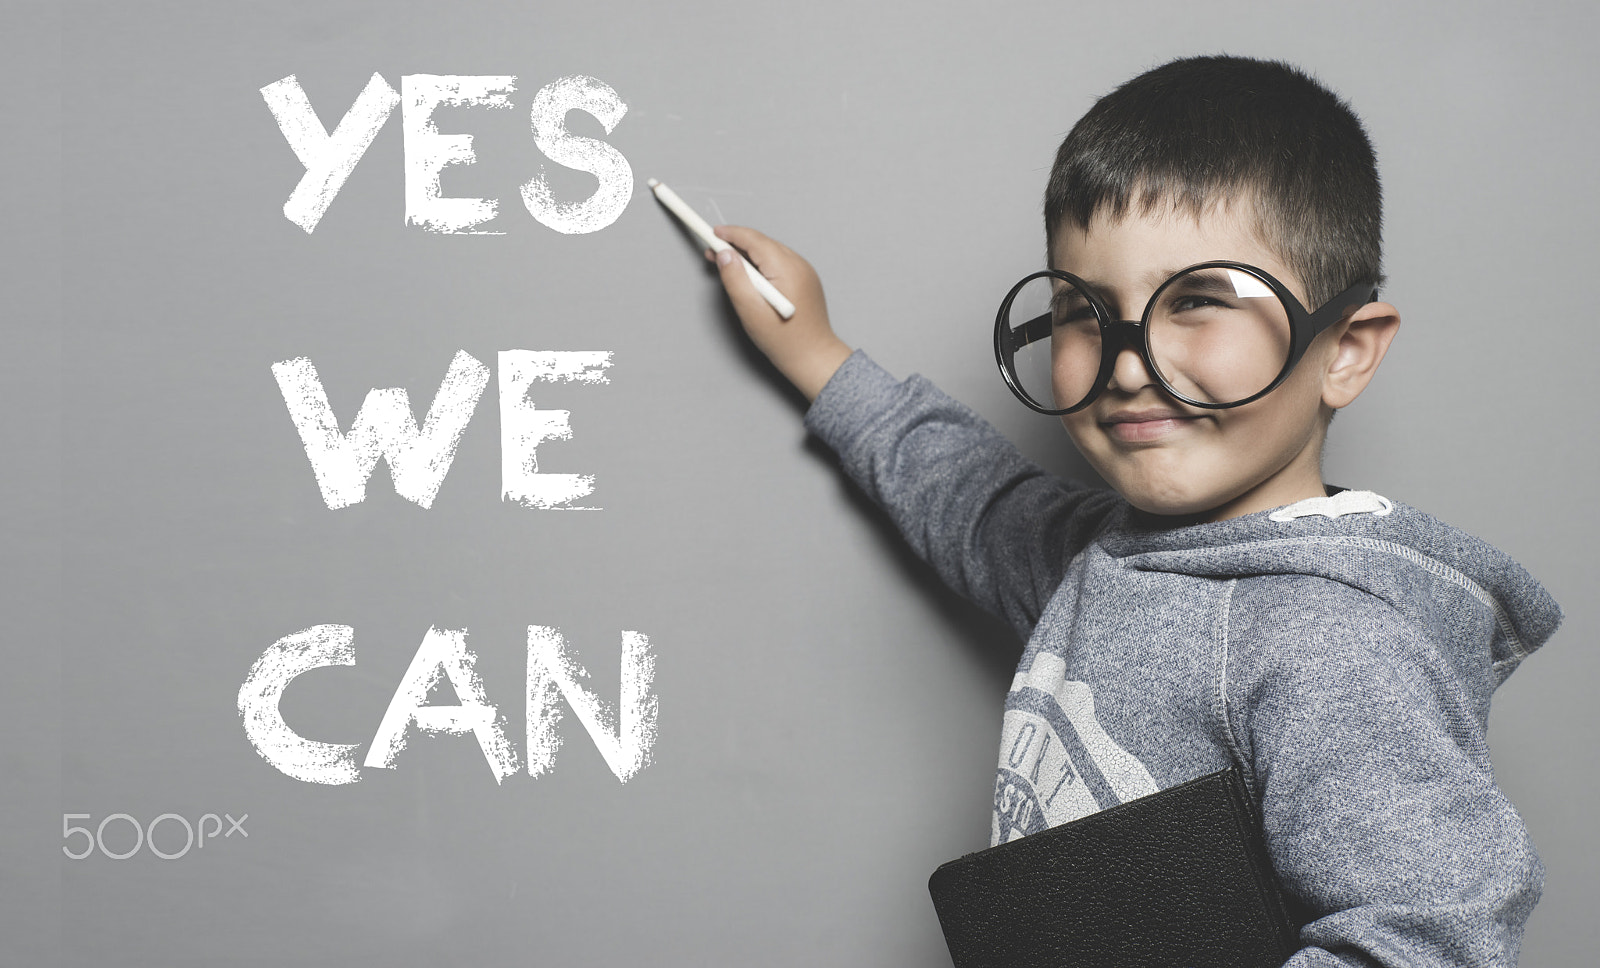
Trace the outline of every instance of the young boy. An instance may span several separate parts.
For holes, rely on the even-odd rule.
[[[1485,736],[1490,693],[1560,622],[1558,607],[1514,561],[1478,540],[1375,493],[1325,487],[1319,461],[1329,420],[1368,385],[1400,323],[1395,307],[1378,301],[1380,194],[1372,150],[1359,121],[1336,96],[1287,65],[1222,57],[1177,60],[1138,77],[1099,101],[1061,144],[1046,194],[1049,272],[1019,286],[997,326],[997,352],[1009,383],[1031,407],[1059,415],[1074,443],[1116,493],[1088,489],[1045,476],[974,414],[917,376],[899,383],[832,333],[816,273],[794,252],[748,228],[718,229],[797,304],[795,317],[780,322],[733,261],[719,259],[722,281],[751,339],[812,402],[806,422],[952,588],[1007,619],[1028,640],[1003,715],[992,836],[997,844],[1239,763],[1261,807],[1269,851],[1284,888],[1309,917],[1291,966],[1513,965],[1543,871],[1516,811],[1494,784]],[[1030,286],[1043,292],[1038,313],[1019,304]],[[1022,371],[1030,354],[1044,363],[1031,377]]]

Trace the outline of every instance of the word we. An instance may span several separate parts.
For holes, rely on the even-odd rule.
[[[220,835],[225,839],[237,832],[247,839],[249,835],[242,825],[249,815],[244,813],[236,820],[229,814],[204,813],[193,825],[187,818],[175,813],[163,813],[144,825],[127,813],[114,813],[103,818],[95,829],[73,824],[73,820],[92,818],[89,813],[63,813],[63,840],[70,841],[74,835],[81,835],[85,841],[82,851],[74,852],[68,843],[63,843],[62,852],[71,860],[87,859],[97,848],[102,855],[113,860],[127,860],[147,846],[150,853],[163,860],[176,860],[186,855],[192,848],[203,849],[207,839]],[[116,852],[107,847],[105,833],[107,825],[116,820],[121,820],[131,826],[134,836],[133,846],[124,851]],[[155,831],[165,820],[181,824],[185,838],[183,848],[168,852],[156,844]],[[221,831],[224,816],[229,825],[226,832]],[[213,825],[207,830],[207,821]]]
[[[459,441],[489,380],[489,368],[464,351],[457,352],[419,430],[405,388],[371,389],[346,434],[342,433],[313,362],[304,357],[274,363],[271,368],[310,462],[326,507],[336,509],[364,501],[366,485],[380,456],[388,462],[397,494],[428,509],[453,461]],[[545,441],[572,439],[569,410],[537,409],[528,399],[528,391],[535,382],[605,384],[613,355],[606,351],[544,351],[506,350],[499,353],[503,499],[533,509],[600,510],[571,503],[594,492],[594,475],[540,473],[535,449]]]
[[[654,658],[648,638],[638,631],[622,631],[619,712],[582,685],[588,674],[570,655],[559,629],[529,625],[527,637],[526,711],[527,773],[537,777],[551,770],[562,741],[557,729],[563,714],[559,699],[564,697],[618,780],[624,783],[651,762],[657,731],[658,699],[653,690]],[[505,719],[488,699],[476,666],[476,654],[466,647],[466,631],[430,628],[396,689],[361,765],[367,768],[393,768],[413,726],[429,734],[474,735],[498,784],[520,769],[517,752],[507,739]],[[301,674],[318,667],[355,665],[352,626],[318,625],[279,639],[256,660],[239,690],[238,707],[250,743],[267,762],[287,775],[308,782],[336,785],[357,782],[361,775],[355,758],[359,744],[319,743],[296,734],[283,719],[279,704],[288,683]],[[452,705],[424,705],[428,692],[447,678],[459,701]]]
[[[432,117],[438,106],[510,108],[515,75],[403,75],[399,93],[376,72],[331,133],[323,125],[294,74],[259,89],[291,149],[306,170],[283,207],[284,216],[310,234],[396,106],[400,104],[403,132],[405,223],[433,232],[459,234],[505,234],[475,228],[497,216],[498,199],[440,197],[440,174],[447,165],[475,163],[471,134],[441,134]],[[567,112],[578,109],[595,117],[609,136],[628,108],[612,88],[594,77],[572,74],[541,87],[532,100],[530,121],[536,147],[553,162],[595,175],[600,184],[589,198],[572,204],[556,201],[543,167],[520,190],[525,207],[538,222],[565,234],[594,233],[615,221],[632,198],[633,171],[621,153],[604,141],[570,134],[565,123]]]

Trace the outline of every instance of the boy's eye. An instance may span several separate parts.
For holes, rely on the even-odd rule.
[[[1081,293],[1075,290],[1065,289],[1055,294],[1052,300],[1051,310],[1053,323],[1056,327],[1073,326],[1097,326],[1098,320],[1093,307]]]
[[[1210,307],[1227,308],[1227,304],[1223,301],[1214,297],[1196,294],[1176,295],[1167,301],[1167,308],[1174,312],[1182,312],[1196,310]]]
[[[1235,270],[1223,271],[1208,269],[1187,273],[1170,283],[1163,291],[1159,303],[1160,312],[1167,315],[1195,313],[1208,310],[1229,310],[1238,308],[1238,298],[1244,294],[1234,276],[1261,289],[1267,296],[1272,293],[1253,278]]]
[[[1097,326],[1098,320],[1092,308],[1084,304],[1079,306],[1065,307],[1057,310],[1053,315],[1055,326]]]

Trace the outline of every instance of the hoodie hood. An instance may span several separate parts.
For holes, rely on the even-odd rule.
[[[1101,545],[1126,568],[1218,578],[1284,574],[1313,575],[1346,584],[1383,600],[1446,652],[1452,663],[1475,680],[1487,673],[1489,689],[1499,686],[1521,660],[1545,643],[1563,620],[1560,608],[1540,584],[1509,556],[1479,539],[1418,510],[1367,491],[1345,491],[1221,522],[1163,529],[1156,520],[1127,508],[1102,537]]]

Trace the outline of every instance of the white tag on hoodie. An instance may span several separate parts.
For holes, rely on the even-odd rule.
[[[1276,522],[1288,522],[1300,517],[1320,515],[1335,519],[1346,514],[1367,513],[1383,516],[1392,512],[1394,506],[1390,500],[1371,491],[1344,490],[1333,496],[1309,498],[1281,508],[1269,515],[1269,520]]]

